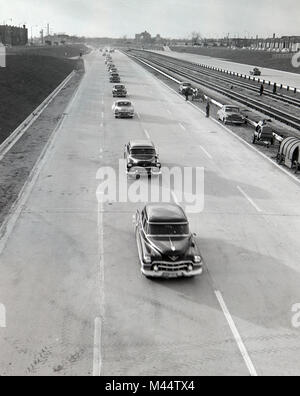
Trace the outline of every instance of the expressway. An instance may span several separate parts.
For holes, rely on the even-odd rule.
[[[120,52],[112,55],[138,114],[133,120],[115,120],[111,110],[113,100],[104,59],[96,50],[85,57],[86,73],[76,94],[65,111],[66,115],[36,167],[19,203],[10,217],[6,233],[0,241],[0,303],[6,307],[6,327],[0,328],[0,375],[300,375],[300,330],[292,326],[292,307],[300,301],[300,236],[299,183],[252,149],[238,140],[223,126],[209,119],[137,64]],[[97,199],[99,169],[109,167],[118,172],[118,162],[129,139],[142,139],[150,137],[158,147],[162,164],[167,167],[205,167],[205,206],[202,212],[188,215],[205,263],[205,272],[201,278],[164,281],[149,281],[140,274],[132,218],[137,208],[143,208],[143,203],[111,201],[101,204]],[[175,188],[174,201],[178,193]]]
[[[236,73],[245,74],[249,75],[249,71],[256,67],[254,60],[252,65],[242,64],[222,59],[214,58],[207,56],[195,54],[178,52],[174,51],[164,51],[163,54],[167,56],[188,61],[206,65],[231,71]],[[276,82],[278,86],[281,84],[295,88],[300,89],[300,74],[296,72],[295,68],[295,73],[285,72],[278,70],[260,67],[259,68],[262,72],[262,78],[273,83]],[[153,51],[161,54],[161,51]],[[255,58],[255,52],[253,52],[253,58]]]

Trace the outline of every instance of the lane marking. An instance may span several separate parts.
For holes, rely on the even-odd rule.
[[[0,303],[0,328],[6,328],[6,309],[4,305]]]
[[[209,119],[221,127],[234,137],[236,139],[237,139],[253,151],[254,151],[282,172],[288,176],[294,181],[300,184],[300,179],[299,179],[290,173],[289,172],[266,155],[258,150],[254,145],[252,145],[236,134],[224,125],[218,121],[211,117]],[[175,90],[169,86],[157,77],[150,73],[150,74],[154,80],[155,79],[160,83],[179,97],[180,97],[182,101],[183,101],[189,105],[193,106],[195,109],[204,115],[206,115],[205,111],[199,108],[191,102],[186,102],[182,96]],[[144,70],[145,70],[141,65],[140,67]]]
[[[175,192],[172,190],[171,193],[172,197],[174,201],[177,205],[181,205],[180,204]]]
[[[181,128],[182,129],[185,131],[186,131],[186,129],[182,123],[179,123],[179,125]]]
[[[93,358],[93,376],[96,377],[102,376],[101,375],[102,364],[101,349],[102,327],[102,323],[101,319],[97,317],[94,322],[94,337]]]
[[[101,118],[104,119],[104,112],[102,110],[101,114]]]
[[[99,270],[98,274],[99,294],[99,309],[100,315],[95,320],[94,346],[93,365],[93,376],[101,376],[102,364],[102,324],[104,319],[105,311],[105,299],[104,280],[105,276],[104,245],[104,206],[103,201],[104,191],[97,191],[98,209],[97,223],[98,235],[98,244]]]
[[[141,119],[139,112],[135,113],[137,114],[138,119]]]
[[[246,192],[239,186],[237,186],[237,188],[240,192],[248,201],[260,214],[262,211],[258,206]]]
[[[222,295],[220,291],[215,291],[215,294],[223,312],[231,330],[240,351],[246,365],[251,376],[255,377],[259,376],[258,375],[250,357],[244,344],[236,326],[230,313],[227,307]]]
[[[149,132],[145,129],[144,128],[144,132],[148,140],[152,140],[151,139]]]
[[[199,145],[200,149],[204,152],[209,159],[212,159],[213,158],[211,154],[209,153],[208,152],[203,146]]]

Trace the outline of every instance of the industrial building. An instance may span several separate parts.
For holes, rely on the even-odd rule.
[[[0,25],[0,42],[5,45],[19,46],[26,45],[28,42],[28,30],[24,24],[22,27],[11,26],[7,25]]]

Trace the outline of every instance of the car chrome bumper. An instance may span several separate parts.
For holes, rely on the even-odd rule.
[[[154,167],[150,168],[144,167],[146,168],[140,167],[133,168],[135,167],[133,167],[131,171],[127,170],[127,172],[126,172],[128,176],[136,177],[137,176],[148,176],[151,172],[151,175],[156,176],[158,176],[162,174],[161,170],[160,168],[156,168]]]
[[[161,271],[145,270],[142,266],[141,270],[142,274],[148,277],[159,278],[164,278],[168,279],[186,277],[190,277],[199,276],[203,274],[203,268],[196,269],[191,271],[184,270],[172,271],[165,271],[159,270]]]

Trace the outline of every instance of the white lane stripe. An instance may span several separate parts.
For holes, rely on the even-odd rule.
[[[199,145],[200,149],[204,152],[209,159],[212,159],[212,157],[210,153],[208,153],[208,152],[203,146]]]
[[[94,338],[93,359],[93,377],[97,377],[101,376],[102,362],[101,351],[101,347],[102,327],[102,322],[100,318],[96,318],[94,324]]]
[[[151,138],[149,132],[145,129],[144,128],[144,132],[147,138],[147,139],[151,140]]]
[[[248,201],[257,211],[261,213],[262,211],[258,206],[244,190],[239,186],[237,186],[237,188],[240,192]]]
[[[4,305],[5,304],[0,304],[0,328],[6,328],[6,309]]]
[[[104,282],[105,272],[104,249],[104,211],[103,198],[104,192],[100,190],[101,191],[97,191],[98,207],[98,217],[97,221],[98,229],[98,245],[99,267],[99,300],[100,308],[99,306],[100,316],[101,317],[95,318],[94,350],[93,365],[93,376],[101,376],[102,364],[102,323],[105,313],[105,297]]]
[[[102,110],[101,116],[103,120],[104,118],[104,112]]]
[[[220,291],[215,291],[215,294],[227,321],[234,337],[239,349],[250,374],[250,375],[254,377],[258,375],[250,357],[244,344],[236,326],[230,313],[227,307],[222,295]]]
[[[140,119],[141,118],[139,112],[136,113],[138,118]]]
[[[173,191],[171,191],[171,194],[174,201],[177,205],[181,205],[179,203],[179,201],[177,197],[175,192]]]
[[[186,129],[182,123],[179,123],[179,125],[185,132],[186,130]]]

